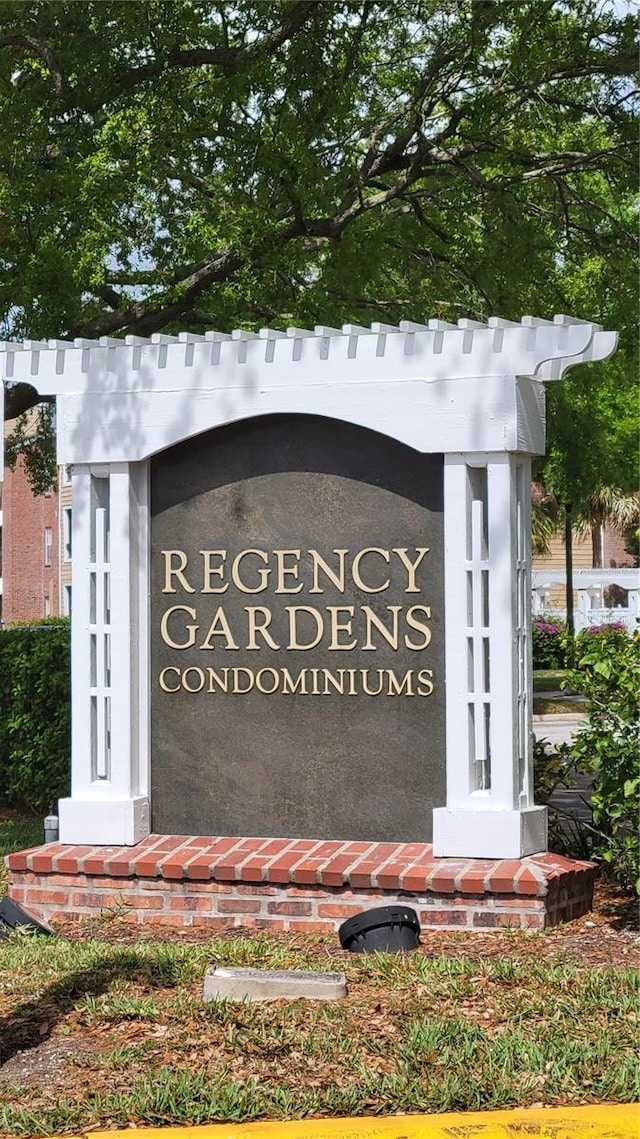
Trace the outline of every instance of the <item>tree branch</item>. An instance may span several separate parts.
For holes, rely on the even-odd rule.
[[[6,383],[4,395],[4,417],[5,421],[16,419],[30,409],[42,403],[52,404],[56,401],[54,396],[43,396],[31,385],[24,383]]]
[[[37,53],[46,65],[52,77],[57,94],[61,94],[63,90],[68,89],[68,82],[60,67],[52,50],[48,45],[30,35],[15,33],[9,33],[0,37],[0,48],[7,46],[14,46],[31,49]]]

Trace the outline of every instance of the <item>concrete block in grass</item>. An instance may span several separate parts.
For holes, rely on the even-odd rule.
[[[203,1000],[208,1001],[219,999],[261,1001],[285,998],[291,999],[300,998],[329,1001],[339,1000],[345,996],[347,991],[345,974],[340,973],[297,970],[260,969],[236,967],[218,967],[208,969],[204,977]]]

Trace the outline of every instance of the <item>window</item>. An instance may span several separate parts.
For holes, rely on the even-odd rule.
[[[71,585],[65,585],[63,589],[63,615],[69,617],[71,613],[72,588]]]
[[[69,506],[63,509],[63,556],[65,561],[70,561],[72,557],[72,510]]]
[[[44,600],[44,618],[51,616],[51,611],[50,600],[49,595],[45,595]]]
[[[44,564],[48,566],[52,564],[52,554],[53,536],[51,527],[46,527],[44,533]]]

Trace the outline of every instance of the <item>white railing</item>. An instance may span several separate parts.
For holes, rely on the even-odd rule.
[[[577,604],[575,608],[574,619],[576,631],[603,624],[621,623],[631,632],[637,628],[640,620],[640,568],[614,568],[610,569],[579,569],[574,571],[574,589],[577,594]],[[551,605],[551,594],[565,584],[566,575],[564,570],[537,569],[532,572],[532,601],[534,617],[542,617],[559,620],[566,620],[566,609]],[[612,586],[616,586],[627,593],[626,605],[617,605],[610,607],[604,606],[604,592]]]

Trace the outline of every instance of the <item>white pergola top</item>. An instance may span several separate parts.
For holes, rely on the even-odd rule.
[[[425,379],[459,376],[507,374],[528,376],[543,380],[559,380],[568,366],[605,358],[615,350],[618,334],[604,331],[601,325],[557,314],[550,320],[525,315],[519,323],[491,316],[486,323],[462,318],[455,324],[431,318],[426,325],[404,320],[397,326],[374,322],[369,328],[348,323],[339,328],[317,326],[312,330],[290,327],[285,332],[264,328],[257,333],[235,329],[230,334],[212,330],[203,334],[181,333],[177,336],[156,334],[149,338],[136,337],[12,342],[0,342],[2,379],[31,383],[42,395],[74,390],[67,381],[77,377],[78,354],[82,354],[79,374],[90,374],[93,366],[100,372],[105,350],[117,350],[133,372],[141,369],[142,353],[156,355],[158,370],[165,370],[169,361],[168,347],[175,363],[183,356],[183,367],[192,368],[195,358],[194,345],[209,345],[210,364],[246,363],[250,357],[266,364],[302,361],[303,355],[314,355],[319,361],[341,358],[346,350],[348,360],[356,360],[360,354],[369,356],[372,347],[376,358],[392,357],[400,348],[405,356],[418,358],[430,371]],[[305,354],[301,349],[301,341],[312,341]]]
[[[0,379],[31,384],[40,395],[58,396],[58,455],[60,463],[137,461],[199,432],[256,416],[281,413],[329,416],[379,431],[423,451],[467,450],[541,452],[544,447],[544,397],[542,381],[560,379],[568,367],[608,357],[616,348],[617,334],[594,324],[557,314],[552,321],[526,316],[518,323],[492,317],[485,323],[461,318],[456,325],[433,319],[424,324],[403,321],[397,326],[375,323],[368,328],[356,325],[302,329],[192,333],[113,339],[0,343]]]

